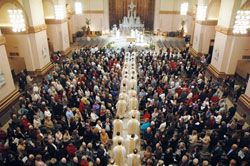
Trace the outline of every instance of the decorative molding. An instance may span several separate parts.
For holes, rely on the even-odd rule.
[[[197,58],[198,57],[202,56],[201,55],[201,53],[199,53],[191,47],[190,47],[189,51],[191,55],[192,55]]]
[[[197,24],[209,26],[216,26],[218,21],[219,20],[207,20],[205,21],[195,21]]]
[[[232,28],[228,28],[218,25],[215,27],[216,32],[218,32],[226,35],[230,35],[242,37],[250,37],[250,32],[249,29],[247,34],[234,34],[232,31],[234,30]]]
[[[209,64],[208,69],[208,71],[212,74],[217,78],[219,79],[222,78],[223,78],[227,75],[223,72],[221,72],[216,69],[212,64]]]
[[[158,13],[163,14],[180,14],[180,11],[161,11]]]
[[[41,24],[43,25],[39,25],[34,27],[29,27],[29,33],[36,33],[47,29],[47,25],[45,24]]]
[[[86,14],[104,14],[104,10],[83,10],[83,13]]]
[[[37,69],[34,71],[29,71],[29,74],[34,77],[35,76],[42,76],[49,72],[54,66],[50,61],[47,65],[46,65],[41,69]]]
[[[0,46],[5,44],[6,42],[6,40],[4,36],[0,36]]]
[[[250,110],[250,99],[246,94],[242,94],[239,99],[239,102],[247,108],[247,110]]]
[[[19,89],[16,89],[13,91],[7,96],[2,100],[0,102],[0,115],[3,115],[3,111],[7,108],[8,108],[10,104],[11,104],[17,100],[21,94],[20,95]]]
[[[61,20],[51,19],[45,19],[45,23],[48,24],[61,24],[68,21],[68,20],[69,19],[65,18]]]
[[[72,51],[71,47],[68,47],[68,48],[62,51],[61,52],[62,55],[67,55]]]

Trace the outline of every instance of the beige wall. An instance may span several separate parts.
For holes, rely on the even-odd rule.
[[[187,15],[184,16],[179,14],[164,14],[159,12],[170,11],[180,11],[180,5],[185,2],[188,2],[184,0],[156,0],[155,5],[154,27],[154,31],[158,31],[156,30],[159,29],[162,31],[168,31],[166,32],[181,30],[181,21],[185,19],[186,23],[184,27],[184,31],[189,34],[193,33],[192,32],[192,26],[193,20],[191,16]],[[188,0],[189,6],[189,11],[190,13],[192,8],[197,2],[197,0],[190,0],[189,2]]]
[[[84,0],[82,1],[83,5],[83,10],[104,10],[104,0]]]
[[[210,42],[211,39],[215,39],[215,26],[211,26],[203,25],[197,23],[195,24],[194,39],[193,46],[194,50],[200,53],[208,54]]]
[[[234,74],[236,70],[238,60],[242,59],[242,56],[245,55],[250,55],[250,38],[248,37],[243,37],[235,36],[232,38],[232,42],[230,47],[227,48],[231,48],[229,54],[228,60],[226,68],[226,74]],[[250,65],[248,71],[249,73],[250,71]]]
[[[6,82],[4,86],[0,88],[0,101],[4,99],[6,97],[13,91],[14,91],[15,88],[12,76],[6,52],[5,47],[4,45],[0,45],[0,68],[4,74],[5,82]]]
[[[85,24],[85,19],[87,18],[91,20],[91,24],[90,27],[92,31],[100,31],[104,30],[109,29],[109,7],[108,9],[109,4],[108,0],[83,0],[82,3],[83,10],[83,14],[75,15],[77,14],[72,15],[71,20],[70,18],[72,32],[73,34],[77,32],[77,31],[81,31],[81,27],[82,27],[87,24]],[[73,10],[74,12],[74,3],[72,3]],[[99,12],[104,12],[102,13],[97,13]]]
[[[249,65],[250,67],[250,60],[238,60],[237,64],[236,73],[241,76],[241,77],[246,79],[248,75],[250,72]]]
[[[42,31],[37,33],[31,34],[27,34],[11,35],[13,34],[4,35],[6,38],[6,49],[9,56],[10,51],[11,52],[18,52],[20,57],[24,57],[26,68],[29,71],[35,71],[36,69],[40,69],[42,68],[50,62],[50,58],[48,50],[47,38],[46,31]],[[47,54],[46,56],[41,55],[43,54],[43,51],[44,47]]]

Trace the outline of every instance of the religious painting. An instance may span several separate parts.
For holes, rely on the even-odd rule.
[[[6,83],[5,79],[4,74],[0,68],[0,88],[4,86]]]

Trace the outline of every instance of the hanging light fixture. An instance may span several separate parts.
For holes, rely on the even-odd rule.
[[[233,33],[236,34],[246,34],[247,32],[248,27],[249,27],[250,11],[250,10],[246,11],[239,10],[238,12],[237,10],[237,14],[235,18],[235,21],[233,29]]]
[[[206,20],[207,10],[207,6],[201,5],[199,5],[197,9],[196,19],[199,21],[205,21]]]
[[[55,5],[54,10],[55,8],[55,16],[56,20],[60,20],[64,19],[64,10],[63,5]]]
[[[25,31],[26,29],[26,27],[23,14],[21,9],[9,9],[8,12],[10,20],[12,27],[12,31],[14,32],[18,32]]]
[[[75,13],[78,14],[82,14],[82,6],[81,2],[75,2]]]
[[[186,15],[188,10],[188,3],[186,2],[184,3],[182,3],[181,6],[181,11],[180,9],[181,13],[180,11],[181,15]]]

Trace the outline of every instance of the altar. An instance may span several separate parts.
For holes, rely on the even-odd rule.
[[[130,10],[128,10],[128,15],[123,18],[122,23],[119,24],[119,28],[122,32],[123,31],[135,29],[142,31],[144,30],[144,25],[141,21],[139,16],[136,16],[136,10],[133,9],[137,6],[132,3],[134,2],[131,2],[130,6],[129,4]]]

